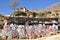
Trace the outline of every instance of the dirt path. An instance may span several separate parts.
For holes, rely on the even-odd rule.
[[[58,35],[48,36],[50,37],[45,37],[34,39],[8,39],[11,40],[60,40],[60,34],[56,34]]]
[[[43,37],[36,40],[60,40],[60,34],[51,36],[47,37]]]

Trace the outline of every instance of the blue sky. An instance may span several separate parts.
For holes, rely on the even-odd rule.
[[[19,8],[22,6],[24,6],[29,10],[37,8],[41,8],[39,9],[44,8],[45,8],[51,5],[52,4],[59,2],[60,2],[60,0],[20,0],[19,4],[20,5],[16,7]],[[14,11],[8,7],[8,4],[12,1],[10,0],[0,0],[0,14],[10,14]]]

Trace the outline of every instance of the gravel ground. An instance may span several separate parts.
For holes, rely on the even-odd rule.
[[[48,36],[50,37],[45,37],[34,39],[7,39],[10,40],[60,40],[60,34],[56,34],[58,35]]]
[[[58,35],[48,36],[50,37],[43,37],[36,40],[60,40],[60,34],[56,34]]]

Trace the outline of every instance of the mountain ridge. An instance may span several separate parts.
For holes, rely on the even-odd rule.
[[[48,11],[59,10],[60,10],[60,2],[56,2],[58,3],[55,3],[51,5],[46,8],[42,9],[36,9],[38,10],[34,9],[30,11],[34,12],[39,13],[41,12]]]

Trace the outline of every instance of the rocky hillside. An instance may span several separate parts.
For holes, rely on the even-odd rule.
[[[49,10],[60,10],[60,2],[59,2],[57,3],[56,3],[52,5],[47,8]]]
[[[30,10],[33,12],[37,12],[38,13],[46,11],[51,11],[56,10],[60,10],[60,2],[53,4],[46,8],[42,9],[36,9]]]

